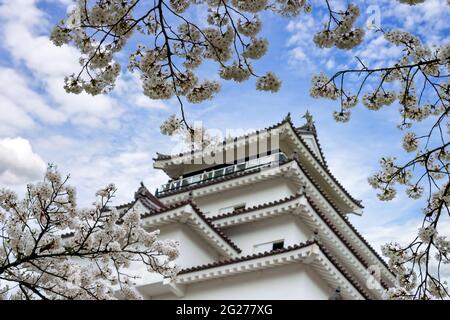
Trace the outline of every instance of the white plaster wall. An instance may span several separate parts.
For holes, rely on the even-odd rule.
[[[255,245],[284,239],[285,247],[307,241],[312,235],[312,231],[303,223],[299,217],[288,214],[282,214],[282,215],[258,221],[235,226],[223,229],[223,232],[233,240],[242,251],[243,255],[251,254],[268,250],[262,247],[254,250]]]
[[[257,271],[253,271],[238,275],[191,284],[187,286],[186,295],[180,299],[209,300],[216,299],[219,300],[254,299],[311,299],[315,300],[328,299],[332,292],[332,290],[311,268],[300,263],[294,263],[294,264]],[[176,299],[175,295],[169,294],[151,297],[154,299]]]
[[[321,159],[321,157],[318,146],[314,137],[310,135],[302,135],[302,137],[305,142],[311,149],[316,156],[320,159]]]
[[[252,185],[250,185],[236,189],[224,191],[216,194],[200,197],[195,199],[196,203],[202,211],[208,216],[213,216],[219,214],[219,209],[245,203],[247,208],[248,207],[282,199],[290,196],[296,193],[297,191],[292,183],[286,178],[282,177],[266,181],[262,181]]]
[[[166,225],[159,228],[160,232],[159,239],[164,240],[169,239],[179,241],[180,245],[179,248],[180,254],[175,263],[182,268],[195,266],[219,260],[219,254],[210,246],[196,233],[189,227],[183,224],[177,223],[172,224]]]
[[[189,227],[184,224],[176,223],[168,224],[158,228],[160,231],[159,240],[174,240],[179,241],[180,245],[179,248],[180,254],[174,263],[181,268],[191,267],[217,261],[219,257],[218,253],[210,246],[196,233]],[[133,262],[127,272],[140,277],[140,278],[135,281],[137,286],[143,285],[163,280],[163,278],[160,274],[153,272],[149,272],[143,263]],[[152,231],[153,229],[148,230]]]

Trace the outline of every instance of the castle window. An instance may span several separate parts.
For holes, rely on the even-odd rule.
[[[254,246],[253,250],[255,253],[260,252],[270,251],[274,250],[283,249],[284,247],[284,240],[275,240],[277,241],[265,242],[267,243],[262,243],[255,245]]]
[[[284,240],[279,241],[273,242],[272,246],[272,250],[274,250],[283,249],[284,247]]]
[[[239,204],[222,208],[219,209],[219,214],[232,212],[235,211],[242,209],[245,209],[246,205],[245,203],[241,203]]]
[[[203,173],[202,179],[205,180],[212,178],[213,172],[211,171],[209,172]]]
[[[181,180],[181,184],[182,186],[186,186],[190,184],[191,180],[191,178],[185,178]]]
[[[225,170],[222,169],[217,169],[219,170],[215,170],[214,173],[214,178],[215,178],[219,177],[223,175],[223,171]]]
[[[230,166],[230,167],[225,168],[225,175],[230,174],[234,172],[234,166]]]
[[[201,181],[201,175],[195,175],[197,176],[193,176],[192,179],[191,177],[192,181],[191,183],[196,183]]]
[[[180,185],[180,181],[178,180],[174,182],[172,182],[172,186],[170,187],[174,188],[178,188]]]

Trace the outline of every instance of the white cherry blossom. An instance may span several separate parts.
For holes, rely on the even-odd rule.
[[[0,190],[0,281],[0,291],[2,298],[11,299],[110,299],[118,298],[139,299],[139,295],[132,287],[133,278],[126,273],[132,261],[142,263],[151,272],[157,272],[166,277],[174,277],[178,271],[173,261],[178,257],[178,242],[158,240],[159,231],[149,232],[141,226],[140,213],[132,209],[120,212],[110,206],[110,202],[116,191],[114,184],[110,184],[96,193],[98,200],[93,208],[79,210],[76,206],[74,188],[67,185],[68,176],[63,179],[53,166],[49,166],[43,182],[35,184],[29,184],[24,199],[20,201],[15,193],[4,189]]]

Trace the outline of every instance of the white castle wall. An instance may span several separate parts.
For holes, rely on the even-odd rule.
[[[280,240],[284,240],[284,246],[294,245],[306,241],[312,236],[312,232],[299,218],[299,217],[288,214],[282,214],[282,215],[275,217],[258,221],[235,226],[223,229],[223,232],[231,239],[235,242],[238,247],[242,249],[242,254],[246,255],[260,252],[272,250],[271,242]]]
[[[218,215],[223,207],[224,208],[246,203],[246,207],[248,207],[282,199],[290,196],[298,192],[289,180],[285,178],[277,178],[266,181],[259,182],[256,184],[246,186],[242,186],[236,189],[224,191],[219,193],[203,197],[195,198],[195,202],[207,217]],[[229,211],[232,211],[231,207]]]
[[[208,300],[213,299],[225,300],[242,299],[313,299],[315,300],[328,299],[333,291],[315,272],[306,265],[295,263],[295,264],[241,274],[213,280],[190,284],[186,289],[186,295],[180,299]],[[154,299],[172,299],[177,298],[172,294],[165,294],[152,297]]]
[[[168,239],[173,240],[177,240],[180,244],[179,249],[180,255],[176,261],[177,265],[183,268],[195,266],[212,262],[219,259],[218,253],[202,239],[192,229],[185,225],[178,223],[175,223],[160,227],[160,234],[159,239],[164,240]]]
[[[180,242],[179,249],[180,254],[175,263],[181,268],[191,267],[208,263],[219,260],[219,254],[202,239],[190,228],[183,224],[178,223],[174,223],[169,225],[165,225],[158,228],[161,232],[158,238],[160,240],[175,240]],[[157,273],[152,273],[148,271],[146,266],[142,263],[134,262],[127,271],[128,273],[141,277],[135,281],[138,286],[159,281],[162,281],[163,277]]]
[[[236,275],[193,283],[177,288],[159,282],[147,283],[144,292],[149,299],[186,299],[205,300],[216,299],[221,300],[244,299],[328,299],[336,288],[330,288],[327,284],[309,265],[300,262],[287,265],[278,265],[270,269],[246,272]],[[222,228],[223,232],[241,249],[243,256],[272,249],[273,242],[283,240],[286,247],[304,242],[312,237],[313,233],[299,217],[284,213],[279,216],[234,226]],[[281,200],[296,194],[299,190],[289,177],[271,177],[270,179],[200,197],[196,197],[197,192],[194,192],[195,202],[207,218],[234,211],[233,207],[243,205],[247,208]],[[217,252],[186,225],[174,223],[161,228],[160,238],[180,241],[180,256],[176,263],[182,268],[197,266],[222,259]],[[314,179],[337,204],[346,210],[350,207],[338,196],[336,192],[320,174],[311,162],[305,161],[304,165]],[[299,155],[299,151],[289,139],[281,139],[279,148],[289,157],[295,150]],[[304,135],[304,141],[320,159],[321,158],[317,143],[312,135]],[[170,169],[173,175],[176,169],[180,174],[200,169],[181,165]],[[160,199],[163,203],[171,203],[184,197],[179,194]],[[184,297],[177,297],[168,291],[181,289],[186,291]],[[213,186],[206,185],[201,188],[212,188],[216,192]]]

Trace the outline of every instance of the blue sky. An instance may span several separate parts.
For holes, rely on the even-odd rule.
[[[20,191],[24,190],[26,183],[40,178],[48,162],[57,164],[61,172],[71,174],[71,183],[77,187],[80,203],[86,205],[93,201],[95,191],[106,183],[113,182],[120,188],[115,203],[128,202],[142,180],[152,191],[166,180],[165,174],[152,169],[152,159],[156,151],[170,153],[175,142],[159,133],[159,125],[171,114],[179,111],[175,101],[151,101],[142,94],[137,77],[124,70],[115,90],[107,96],[69,95],[62,89],[64,76],[79,70],[77,50],[68,46],[54,47],[48,39],[49,30],[64,15],[71,0],[0,0],[0,119],[0,186]],[[279,121],[290,111],[296,124],[303,123],[302,116],[308,108],[313,114],[321,144],[332,171],[349,191],[357,198],[362,199],[366,208],[363,217],[351,217],[352,221],[376,247],[389,240],[405,241],[411,238],[418,225],[420,202],[409,200],[401,192],[395,201],[385,203],[377,200],[373,189],[367,184],[367,177],[377,171],[379,158],[386,155],[403,154],[401,147],[401,133],[395,127],[399,118],[396,105],[373,113],[359,105],[353,112],[352,120],[346,124],[335,123],[330,114],[338,107],[332,102],[308,97],[311,74],[321,71],[328,73],[356,64],[355,54],[372,67],[392,62],[401,54],[400,50],[387,44],[379,34],[369,33],[362,45],[348,52],[331,49],[321,50],[314,47],[311,37],[323,24],[324,10],[319,6],[313,13],[290,20],[265,13],[263,33],[270,41],[269,53],[254,65],[257,72],[275,71],[283,81],[282,89],[276,94],[256,91],[253,79],[242,85],[222,81],[222,90],[213,101],[186,107],[191,121],[202,120],[205,126],[222,130],[263,128]],[[449,40],[450,36],[448,19],[450,12],[446,0],[428,0],[423,4],[413,7],[399,4],[395,1],[357,1],[361,6],[362,15],[358,21],[361,25],[373,11],[365,12],[370,7],[380,11],[381,26],[386,30],[398,27],[411,31],[421,37],[424,42],[431,45]],[[201,75],[216,79],[216,65],[209,64],[201,69]],[[201,23],[202,13],[194,12],[191,17]],[[125,54],[115,57],[122,62],[126,60]],[[341,8],[346,1],[335,1]],[[313,6],[322,2],[312,0]]]

